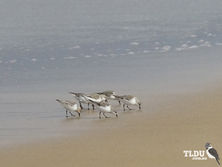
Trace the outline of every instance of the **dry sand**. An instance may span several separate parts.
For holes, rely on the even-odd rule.
[[[204,146],[206,142],[211,142],[222,157],[222,146],[221,142],[222,136],[221,127],[222,129],[222,123],[221,119],[222,115],[222,89],[210,90],[193,94],[179,95],[165,95],[163,101],[159,100],[162,95],[154,97],[143,102],[143,111],[121,113],[119,119],[110,119],[96,120],[92,125],[97,127],[89,133],[84,134],[80,136],[49,140],[44,142],[28,144],[1,150],[0,155],[0,160],[1,166],[8,167],[126,167],[145,167],[150,166],[154,167],[193,166],[197,167],[212,166],[217,166],[216,160],[195,161],[184,157],[183,150],[204,150]]]

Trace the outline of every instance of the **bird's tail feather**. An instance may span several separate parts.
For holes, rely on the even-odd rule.
[[[217,162],[220,167],[220,164],[219,159],[216,159]]]

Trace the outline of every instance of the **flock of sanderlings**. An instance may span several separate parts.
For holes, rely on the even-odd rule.
[[[89,94],[82,93],[68,92],[74,97],[77,102],[68,100],[64,100],[56,99],[56,101],[60,103],[65,109],[66,113],[66,117],[69,117],[69,115],[75,117],[75,113],[77,113],[80,118],[81,112],[84,108],[83,109],[83,104],[89,105],[88,106],[88,111],[91,104],[94,111],[95,109],[99,111],[99,117],[101,120],[101,115],[102,113],[105,118],[110,118],[105,114],[108,113],[113,114],[117,117],[118,117],[118,113],[112,109],[112,105],[110,103],[111,100],[115,100],[119,102],[120,106],[122,103],[123,107],[124,112],[125,111],[127,106],[127,109],[131,110],[130,105],[134,105],[138,106],[139,110],[141,109],[141,103],[139,99],[135,96],[129,95],[118,95],[113,91],[102,91],[104,92],[100,92]]]

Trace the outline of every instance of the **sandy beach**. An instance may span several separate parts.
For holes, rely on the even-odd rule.
[[[0,165],[6,167],[154,167],[192,167],[217,166],[216,160],[193,160],[189,157],[184,157],[184,150],[205,150],[205,144],[210,141],[222,158],[221,132],[222,100],[222,39],[222,1],[202,0],[188,0],[184,1],[172,0],[84,0],[71,0],[67,1],[51,0],[18,0],[12,1],[0,0],[0,128]],[[135,110],[123,112],[117,101],[112,103],[112,107],[119,112],[119,118],[98,119],[98,111],[89,111],[85,108],[81,114],[81,118],[66,118],[64,109],[55,99],[70,100],[79,103],[69,92],[89,94],[113,89],[117,95],[132,95],[138,97],[142,102],[142,110]]]
[[[157,95],[150,99],[143,100],[143,107],[142,111],[133,111],[121,113],[118,119],[109,119],[95,120],[92,124],[91,131],[78,136],[72,136],[38,142],[35,142],[14,147],[2,149],[0,153],[0,161],[3,166],[12,167],[37,167],[41,166],[48,167],[69,167],[73,166],[80,167],[101,167],[105,166],[120,167],[151,166],[155,167],[176,166],[216,166],[216,160],[195,161],[184,157],[183,150],[204,150],[204,146],[206,142],[211,142],[218,151],[219,155],[222,151],[220,130],[222,126],[221,120],[222,97],[221,88],[211,89],[200,91],[201,92],[183,94]]]

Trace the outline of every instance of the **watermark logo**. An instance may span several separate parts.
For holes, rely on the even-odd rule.
[[[183,150],[183,153],[185,158],[189,158],[193,160],[207,160],[208,158],[211,159],[215,159],[218,165],[220,166],[220,161],[219,161],[220,159],[218,154],[215,148],[213,148],[213,147],[210,143],[206,143],[205,145],[205,149],[207,150]]]
[[[184,157],[189,158],[191,158],[193,160],[207,160],[207,157],[204,155],[206,154],[205,150],[184,150],[183,153],[184,153]]]

